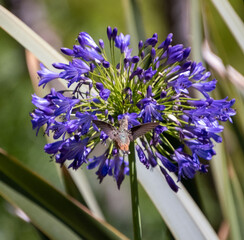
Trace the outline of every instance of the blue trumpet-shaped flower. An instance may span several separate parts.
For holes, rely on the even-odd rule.
[[[59,76],[59,74],[49,70],[41,63],[41,65],[40,63],[41,68],[42,69],[37,72],[40,78],[40,80],[38,86],[44,85],[42,86],[45,87],[47,83],[53,80],[58,78]]]
[[[128,47],[130,44],[130,35],[128,35],[124,36],[122,32],[119,36],[116,36],[115,41],[115,47],[119,48],[121,52],[121,53],[128,52]]]

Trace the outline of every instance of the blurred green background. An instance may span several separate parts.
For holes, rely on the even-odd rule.
[[[56,173],[56,166],[50,160],[43,150],[46,141],[41,131],[37,137],[31,126],[29,114],[33,109],[31,102],[31,95],[33,91],[25,60],[25,49],[0,28],[0,90],[0,147],[23,162],[30,168],[63,191],[63,186]],[[198,47],[207,40],[213,52],[221,58],[225,66],[230,65],[236,69],[240,74],[244,75],[244,55],[231,33],[210,0],[203,1],[185,0],[180,1],[150,0],[130,1],[137,5],[139,10],[137,18],[141,21],[138,27],[140,36],[146,38],[151,37],[153,33],[157,32],[159,36],[159,41],[163,41],[169,32],[174,33],[174,44],[181,43],[194,49],[191,56],[196,60],[203,60],[202,50]],[[119,31],[127,34],[131,27],[127,14],[129,1],[95,0],[54,0],[50,1],[30,0],[10,0],[8,1],[0,1],[2,5],[15,14],[53,46],[57,50],[63,46],[71,48],[79,32],[84,31],[88,32],[97,43],[100,38],[106,40],[106,26],[117,27]],[[243,206],[238,207],[243,197],[244,187],[244,177],[243,173],[244,159],[244,133],[242,117],[243,111],[243,97],[244,89],[219,74],[214,67],[207,65],[213,73],[213,78],[217,78],[219,91],[215,93],[217,98],[227,97],[236,99],[237,115],[234,119],[234,124],[225,123],[226,131],[224,137],[226,156],[225,160],[216,158],[211,161],[223,161],[227,173],[226,178],[230,179],[230,188],[234,203],[237,207],[234,214],[242,221],[242,217],[237,214]],[[94,173],[87,174],[107,221],[130,238],[132,237],[130,200],[128,179],[124,182],[119,192],[114,181],[108,178],[100,185]],[[214,228],[217,233],[229,218],[228,212],[224,211],[225,200],[220,198],[218,180],[215,175],[218,170],[216,163],[206,175],[199,175],[196,179],[183,182]],[[0,239],[13,240],[43,239],[35,228],[15,215],[14,208],[0,197]],[[144,239],[173,239],[159,214],[142,188],[140,188],[140,200],[142,220],[142,226]],[[231,0],[230,3],[243,22],[244,20],[243,0]],[[228,230],[227,238],[231,238]]]

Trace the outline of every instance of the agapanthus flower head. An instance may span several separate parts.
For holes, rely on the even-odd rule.
[[[100,182],[107,176],[113,176],[119,189],[125,176],[129,174],[128,161],[129,148],[130,142],[135,141],[135,151],[140,161],[148,169],[159,167],[167,182],[174,192],[178,191],[178,187],[168,172],[176,173],[179,182],[182,178],[193,178],[197,172],[206,172],[208,165],[203,163],[212,159],[215,154],[214,145],[222,140],[218,134],[224,130],[221,121],[230,121],[235,112],[232,108],[235,100],[222,99],[216,100],[210,97],[210,92],[215,89],[217,80],[208,80],[211,74],[199,63],[193,62],[187,59],[190,53],[190,48],[185,48],[180,44],[171,46],[173,34],[170,33],[162,43],[158,43],[158,36],[155,32],[151,38],[139,42],[137,55],[131,56],[130,35],[118,34],[117,28],[107,27],[107,33],[110,49],[110,57],[105,51],[105,42],[100,39],[98,43],[86,32],[82,32],[77,36],[78,44],[74,45],[72,49],[62,48],[61,51],[72,58],[69,64],[57,63],[52,64],[59,72],[53,72],[41,65],[41,69],[38,73],[40,80],[39,84],[44,86],[54,79],[59,78],[66,82],[68,88],[58,92],[52,89],[50,93],[43,98],[33,95],[32,103],[37,107],[31,114],[33,128],[39,131],[40,127],[45,126],[45,134],[53,133],[54,142],[46,145],[44,150],[55,158],[56,162],[62,165],[69,161],[68,167],[77,169],[86,163],[88,169],[97,169],[96,173]],[[190,94],[194,90],[200,92],[201,98],[193,98]],[[96,149],[98,144],[104,144],[104,149],[98,153]],[[120,54],[120,59],[116,63],[115,50]],[[73,90],[69,89],[72,84]]]

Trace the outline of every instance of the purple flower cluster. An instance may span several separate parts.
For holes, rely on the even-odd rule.
[[[53,72],[41,65],[41,69],[38,73],[40,80],[39,85],[44,87],[51,81],[57,78],[65,80],[68,88],[58,92],[52,89],[50,93],[43,98],[33,95],[32,102],[37,108],[31,113],[33,129],[39,131],[40,127],[45,126],[45,133],[49,135],[52,131],[55,142],[46,144],[44,150],[55,158],[56,162],[62,165],[66,162],[70,162],[68,166],[76,170],[85,163],[88,169],[97,168],[96,174],[101,182],[106,175],[113,176],[119,188],[124,178],[129,172],[127,157],[123,153],[105,132],[96,125],[94,120],[100,120],[118,128],[122,119],[126,118],[128,125],[127,134],[133,126],[153,122],[158,122],[158,126],[145,134],[135,141],[137,154],[140,161],[147,168],[159,167],[166,180],[173,191],[177,192],[178,187],[168,172],[176,173],[179,182],[182,178],[193,178],[197,172],[207,172],[207,164],[203,164],[203,160],[211,160],[214,154],[214,142],[219,143],[222,139],[218,134],[224,130],[219,121],[230,121],[235,112],[232,108],[235,101],[226,99],[214,100],[209,94],[216,86],[217,80],[209,80],[210,75],[200,63],[196,63],[189,60],[190,48],[185,48],[180,44],[171,46],[173,34],[169,34],[163,42],[158,45],[158,36],[155,32],[151,38],[139,42],[137,55],[131,56],[130,35],[117,34],[117,28],[107,27],[107,34],[110,47],[110,59],[105,53],[103,40],[99,40],[98,46],[89,34],[81,32],[77,39],[79,44],[74,45],[72,49],[62,48],[61,51],[72,58],[69,64],[57,63],[52,64],[59,72]],[[198,91],[202,97],[198,99],[191,96],[192,90]],[[104,148],[98,155],[94,155],[99,144],[103,144]],[[116,62],[115,48],[119,49],[120,59]],[[74,90],[68,89],[72,85]]]

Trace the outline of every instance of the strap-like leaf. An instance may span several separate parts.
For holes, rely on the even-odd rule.
[[[67,226],[59,220],[29,199],[12,188],[5,183],[0,182],[0,195],[11,204],[15,207],[20,208],[29,218],[32,224],[49,238],[56,240],[65,240],[69,239],[76,240],[82,239],[76,234]]]
[[[243,42],[244,36],[244,24],[241,19],[236,13],[229,2],[230,1],[224,0],[211,0],[214,5],[225,22],[231,32],[233,36],[236,40],[240,47],[243,52],[244,52],[244,40]]]
[[[0,180],[6,184],[38,205],[52,214],[72,230],[79,236],[88,239],[128,239],[107,223],[97,218],[93,217],[90,211],[82,205],[73,199],[63,194],[36,174],[26,168],[18,161],[12,157],[9,156],[0,148]]]
[[[44,63],[48,68],[52,68],[52,64],[55,62],[60,62],[67,63],[68,61],[44,40],[37,34],[32,30],[25,24],[10,12],[6,9],[0,5],[0,27],[2,28],[10,35],[16,40],[24,47],[33,53],[39,60],[39,61]]]

